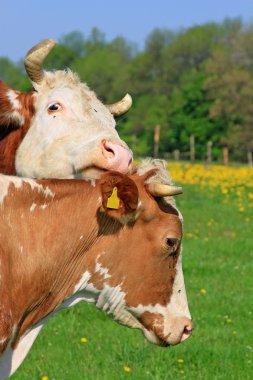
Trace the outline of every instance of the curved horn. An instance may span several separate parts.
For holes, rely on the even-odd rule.
[[[41,67],[46,57],[56,44],[55,40],[49,39],[45,39],[30,49],[26,55],[24,64],[28,75],[31,80],[32,81],[38,84],[42,81],[44,75],[43,71]]]
[[[170,185],[168,185],[157,183],[150,183],[146,185],[148,190],[153,196],[160,197],[170,196],[177,195],[183,193],[182,189],[183,188]]]
[[[113,116],[118,116],[122,115],[127,112],[130,108],[132,104],[132,99],[130,95],[128,94],[126,94],[121,100],[115,103],[106,105],[106,106],[109,110]]]

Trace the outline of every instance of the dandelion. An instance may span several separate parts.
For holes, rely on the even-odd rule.
[[[202,294],[206,294],[206,289],[202,288],[201,290],[200,288],[200,293]]]
[[[246,223],[250,222],[250,218],[248,217],[247,216],[244,220]]]
[[[239,211],[242,212],[244,212],[245,208],[244,210],[244,207],[239,207]]]
[[[125,372],[131,372],[132,370],[130,367],[126,366],[123,367]]]
[[[86,343],[88,340],[88,339],[84,337],[80,339],[82,343]]]
[[[41,380],[48,380],[49,379],[47,375],[46,377],[44,374],[44,377],[43,375]]]
[[[182,363],[184,363],[184,359],[180,358],[176,361],[181,364]]]

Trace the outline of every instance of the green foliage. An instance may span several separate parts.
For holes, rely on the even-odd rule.
[[[9,85],[17,89],[18,89],[23,78],[22,79],[22,74],[20,70],[13,64],[12,64],[10,60],[6,58],[0,58],[0,79]]]
[[[206,143],[211,140],[213,144],[218,144],[220,136],[221,130],[219,123],[212,120],[209,116],[209,109],[212,101],[208,100],[204,85],[206,78],[206,73],[193,71],[185,76],[180,85],[175,88],[171,97],[170,98],[170,122],[172,133],[171,140],[172,146],[175,150],[179,145],[183,151],[187,151],[189,148],[189,140],[191,135],[195,136],[196,144],[196,155],[202,159],[205,159],[206,151]]]
[[[44,68],[47,70],[54,70],[59,69],[57,70],[65,69],[71,66],[72,62],[76,59],[76,54],[74,51],[63,45],[56,45],[54,49],[50,52],[45,61]]]

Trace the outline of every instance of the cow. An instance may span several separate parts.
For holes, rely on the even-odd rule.
[[[23,93],[13,89],[0,80],[0,172],[6,174],[34,178],[97,178],[104,170],[115,170],[126,174],[131,170],[132,160],[132,153],[125,142],[121,140],[116,130],[114,117],[119,116],[128,111],[132,103],[132,99],[128,94],[121,100],[113,104],[104,105],[88,87],[85,83],[81,82],[76,74],[69,70],[61,70],[53,72],[47,72],[42,69],[43,62],[56,43],[50,39],[46,39],[32,48],[27,54],[25,60],[25,67],[28,75],[32,82],[33,90],[27,93]]]
[[[0,379],[6,378],[11,375],[23,361],[36,337],[47,320],[61,309],[72,306],[80,301],[92,302],[120,323],[128,327],[141,329],[148,341],[161,346],[175,345],[190,337],[192,330],[192,323],[187,301],[182,268],[181,248],[182,234],[182,217],[176,206],[172,196],[180,193],[181,189],[172,185],[166,173],[155,162],[151,161],[147,164],[137,168],[134,174],[128,175],[113,171],[107,171],[99,179],[91,181],[80,179],[27,179],[14,176],[0,175],[1,212],[0,221],[0,279],[1,283],[0,334]]]

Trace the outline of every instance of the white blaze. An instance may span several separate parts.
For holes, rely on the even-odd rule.
[[[47,185],[45,188],[40,184],[39,184],[34,180],[26,178],[21,178],[13,176],[8,176],[0,174],[0,204],[2,204],[9,191],[9,187],[12,183],[14,185],[16,189],[17,189],[21,188],[23,184],[29,184],[32,190],[36,189],[41,193],[47,198],[54,198],[55,194],[51,191],[49,187]],[[31,212],[34,208],[33,204],[30,209]]]

